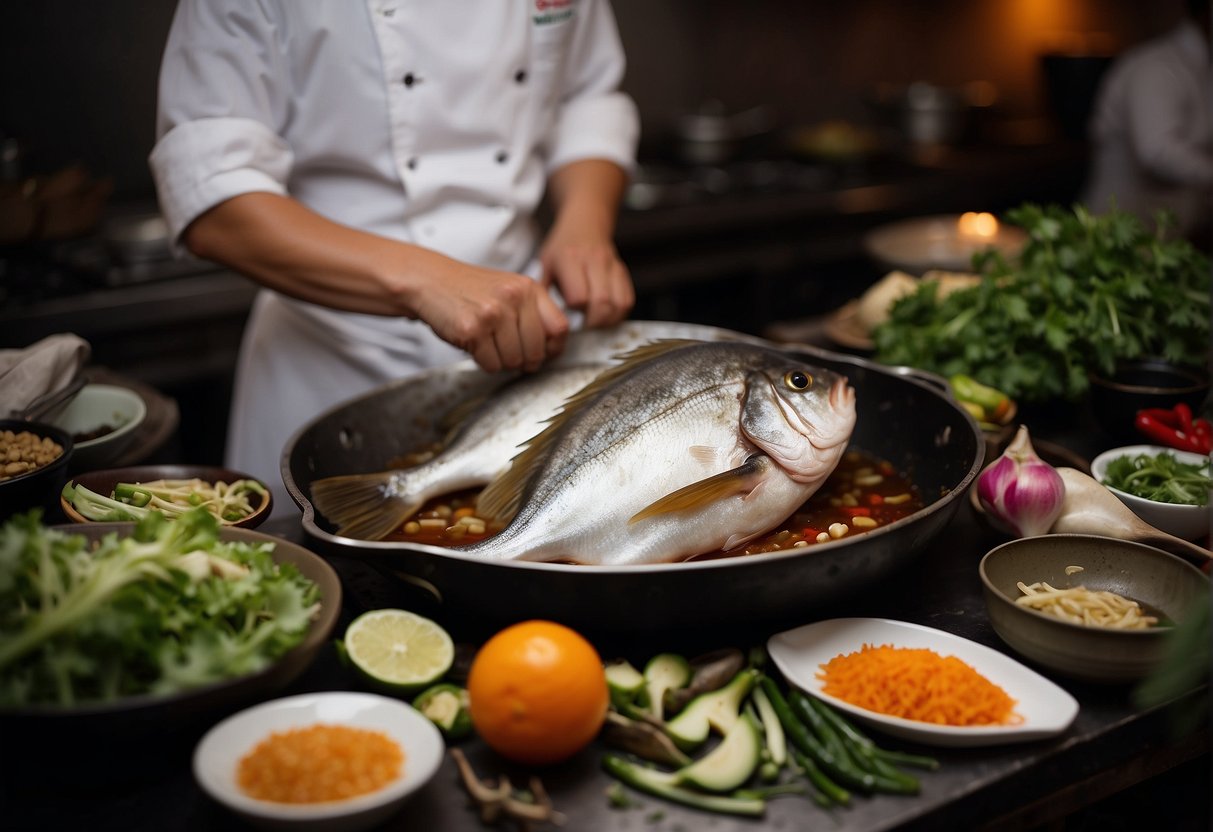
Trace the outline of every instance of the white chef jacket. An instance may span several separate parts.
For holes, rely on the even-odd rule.
[[[634,102],[618,90],[625,60],[607,0],[367,0],[359,4],[326,0],[180,0],[171,28],[161,69],[157,140],[150,161],[161,205],[175,240],[196,216],[230,197],[256,191],[290,195],[334,221],[432,249],[471,264],[537,275],[538,232],[532,218],[551,172],[577,159],[605,159],[631,170],[640,128]],[[333,405],[411,372],[466,357],[419,321],[340,312],[262,290],[255,302],[240,351],[225,463],[273,483],[278,503],[291,504],[280,485],[284,447],[296,430]]]
[[[1145,43],[1116,59],[1100,86],[1089,127],[1093,153],[1091,172],[1082,201],[1093,210],[1103,212],[1114,205],[1151,223],[1158,210],[1169,209],[1175,214],[1181,234],[1187,234],[1209,219],[1213,189],[1213,79],[1210,68],[1209,47],[1197,26],[1187,19],[1165,35]]]

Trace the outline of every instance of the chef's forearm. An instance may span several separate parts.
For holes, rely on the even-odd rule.
[[[350,228],[325,218],[292,199],[275,194],[258,192],[243,194],[221,203],[195,219],[183,233],[183,242],[193,254],[231,268],[272,289],[295,298],[346,311],[380,315],[415,317],[418,297],[426,282],[436,280],[455,263],[435,252]]]
[[[613,236],[619,204],[622,199],[628,178],[626,172],[614,162],[598,159],[586,159],[573,162],[553,172],[549,182],[549,192],[556,211],[556,222],[561,223],[574,223],[586,230],[591,229],[605,240]]]

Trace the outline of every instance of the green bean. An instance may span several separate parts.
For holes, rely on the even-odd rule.
[[[841,805],[848,805],[850,801],[850,793],[832,780],[817,764],[813,759],[797,749],[793,749],[792,753],[810,781],[821,794],[828,798],[831,803]]]
[[[797,719],[774,680],[764,676],[760,682],[787,734],[796,746],[833,778],[848,786],[870,792],[876,790],[876,779],[874,775],[859,770],[845,758],[835,754],[818,740],[805,724]]]
[[[809,697],[799,690],[793,689],[789,691],[787,699],[794,715],[803,721],[813,732],[826,748],[836,754],[843,753],[841,738],[825,721]]]
[[[874,754],[878,759],[882,759],[890,763],[906,765],[933,771],[940,767],[940,763],[936,758],[885,749],[877,747],[874,750]]]

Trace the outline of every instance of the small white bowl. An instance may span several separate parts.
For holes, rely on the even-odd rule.
[[[1210,505],[1201,506],[1174,504],[1150,500],[1127,493],[1115,488],[1107,487],[1114,494],[1140,518],[1156,528],[1175,536],[1188,540],[1201,540],[1210,533]],[[1115,459],[1123,456],[1156,455],[1165,452],[1174,454],[1178,461],[1186,464],[1209,465],[1209,457],[1156,445],[1134,445],[1110,449],[1096,456],[1091,464],[1092,477],[1102,484],[1109,464]]]
[[[255,826],[276,830],[331,830],[335,832],[353,832],[379,824],[401,808],[406,799],[434,776],[441,764],[445,748],[438,729],[414,708],[398,700],[369,693],[330,692],[299,695],[270,701],[244,710],[220,722],[204,735],[195,750],[193,761],[194,776],[205,792]],[[238,761],[273,732],[317,724],[335,724],[380,731],[399,744],[404,753],[403,775],[375,792],[345,800],[306,804],[291,804],[255,799],[245,794],[237,785]]]
[[[135,433],[146,417],[147,409],[144,400],[137,392],[126,387],[104,384],[86,384],[57,417],[53,420],[53,424],[74,436],[94,431],[108,425],[115,429],[104,435],[88,440],[75,442],[72,466],[76,471],[108,467],[124,453],[135,437]]]

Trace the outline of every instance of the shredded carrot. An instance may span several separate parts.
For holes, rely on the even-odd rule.
[[[286,803],[310,803],[345,799],[378,790],[400,775],[404,759],[400,745],[381,732],[340,726],[319,724],[273,733],[239,761],[237,781],[246,794],[257,799]]]
[[[835,657],[821,666],[817,675],[823,682],[823,692],[859,707],[892,716],[935,724],[961,726],[1014,724],[1022,720],[1014,711],[1016,703],[1001,687],[992,683],[965,662],[953,656],[943,657],[931,649],[865,645],[860,651]]]

